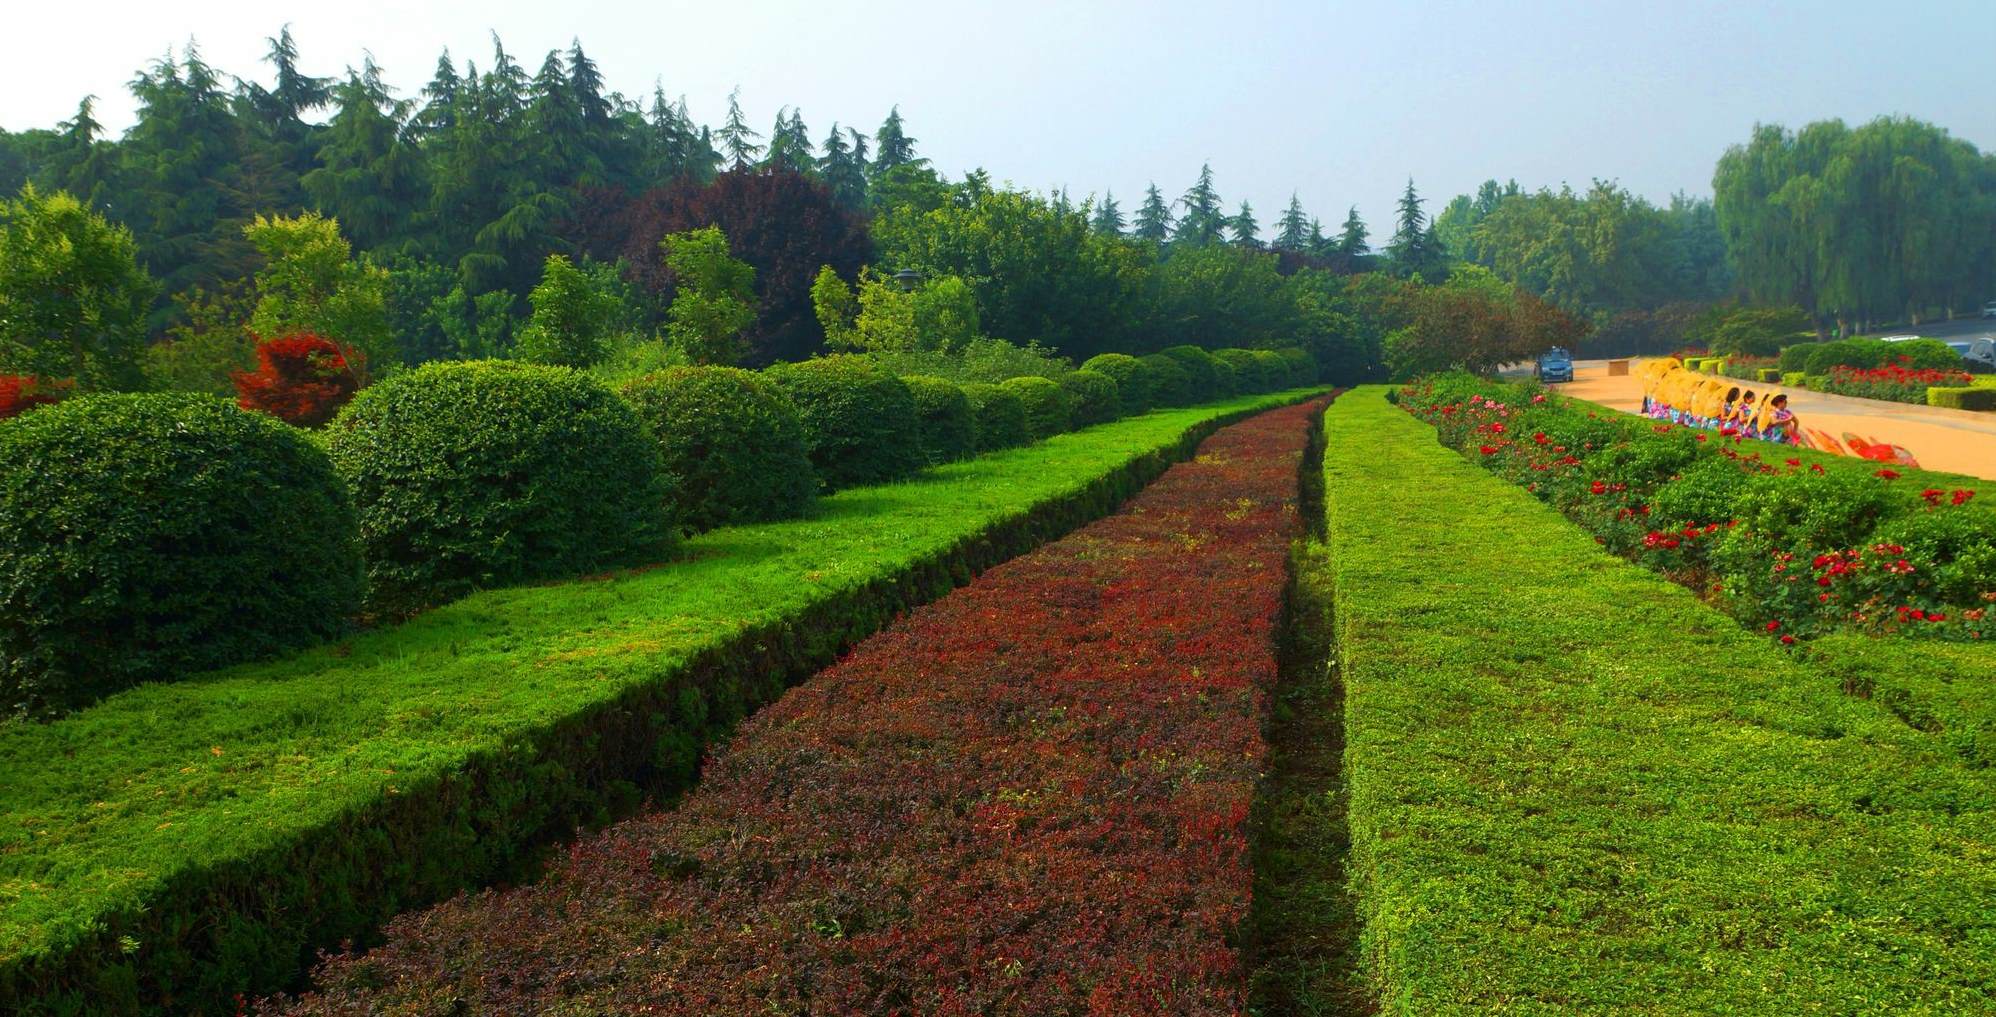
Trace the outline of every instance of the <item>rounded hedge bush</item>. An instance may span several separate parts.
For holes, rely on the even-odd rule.
[[[920,439],[929,464],[938,464],[970,458],[976,451],[975,414],[970,401],[960,386],[946,379],[931,376],[915,375],[901,378],[912,394],[921,424]]]
[[[1219,381],[1211,354],[1203,348],[1195,345],[1183,344],[1160,350],[1162,355],[1170,358],[1183,368],[1190,379],[1193,402],[1203,402],[1232,393],[1218,389]]]
[[[1000,383],[1000,387],[1012,392],[1020,398],[1025,408],[1027,429],[1033,440],[1042,440],[1073,429],[1072,410],[1067,395],[1058,384],[1046,378],[1034,376],[1023,376],[1009,379]]]
[[[1292,386],[1291,374],[1294,366],[1279,353],[1269,350],[1253,350],[1253,355],[1263,364],[1263,368],[1271,383],[1271,391],[1278,391]]]
[[[1245,394],[1259,394],[1273,391],[1279,387],[1277,378],[1271,376],[1268,364],[1251,350],[1230,348],[1217,351],[1213,354],[1216,361],[1224,363],[1234,370],[1238,379],[1237,390]]]
[[[1071,372],[1060,377],[1057,382],[1068,397],[1073,425],[1078,428],[1109,422],[1117,419],[1123,414],[1118,385],[1112,377],[1101,372],[1083,369]]]
[[[641,376],[625,384],[619,393],[631,404],[656,441],[669,498],[667,514],[695,532],[723,525],[785,518],[802,513],[815,495],[818,483],[811,466],[798,413],[787,397],[770,381],[752,372],[730,367],[702,366],[674,368]]]
[[[1308,351],[1298,347],[1288,347],[1274,351],[1288,364],[1287,387],[1306,387],[1318,383],[1318,366],[1314,358]]]
[[[1153,387],[1149,371],[1139,358],[1124,353],[1107,353],[1092,357],[1081,365],[1081,370],[1097,372],[1106,375],[1116,382],[1122,411],[1130,415],[1141,414],[1158,405],[1154,400]]]
[[[675,523],[665,512],[677,493],[667,489],[656,444],[632,407],[601,385],[573,369],[501,361],[434,363],[394,376],[361,392],[331,424],[326,442],[335,467],[353,490],[367,562],[370,608],[390,615],[436,604],[481,588],[581,573],[658,556],[670,546]]]
[[[889,371],[860,356],[843,355],[772,366],[767,373],[790,397],[799,411],[811,460],[827,490],[892,481],[911,476],[927,464],[921,443],[919,414],[910,387]]]
[[[360,607],[363,583],[354,509],[325,453],[301,431],[212,395],[100,395],[69,400],[0,424],[0,713],[39,712],[83,704],[143,681],[166,680],[286,650],[336,635]]]
[[[1150,354],[1138,359],[1147,371],[1154,407],[1181,407],[1190,405],[1197,400],[1192,377],[1176,359],[1162,354]]]
[[[1231,364],[1216,357],[1209,359],[1215,376],[1215,391],[1229,396],[1249,393],[1248,389],[1244,388],[1240,374]]]
[[[1016,393],[995,384],[969,383],[961,387],[972,407],[975,417],[976,448],[980,453],[1025,445],[1032,440],[1027,421],[1026,404]]]

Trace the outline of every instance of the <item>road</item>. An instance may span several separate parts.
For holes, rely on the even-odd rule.
[[[1891,335],[1910,335],[1947,340],[1991,336],[1996,336],[1996,319],[1985,319],[1970,316],[1948,321],[1933,321],[1915,326],[1910,324],[1865,334],[1863,338],[1875,338]]]
[[[1822,431],[1840,440],[1849,433],[1868,441],[1895,444],[1911,452],[1921,467],[1996,480],[1996,413],[1976,412],[1831,395],[1776,385],[1752,385],[1758,391],[1787,392],[1790,406],[1804,428]],[[1604,360],[1575,363],[1575,382],[1553,386],[1562,393],[1628,412],[1640,411],[1642,391],[1636,376],[1609,377]]]

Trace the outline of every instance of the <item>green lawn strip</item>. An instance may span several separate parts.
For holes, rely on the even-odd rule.
[[[293,657],[127,692],[51,724],[0,726],[0,1012],[59,1011],[87,1000],[92,1012],[222,1005],[235,994],[289,986],[314,949],[368,934],[382,918],[463,888],[519,874],[542,844],[690,781],[707,740],[898,613],[967,580],[971,574],[1107,512],[1224,422],[1314,394],[1298,391],[1149,414],[934,470],[909,483],[851,490],[823,500],[810,519],[716,530],[686,542],[679,561],[607,577],[482,593],[389,628]]]
[[[1940,740],[1972,766],[1996,767],[1996,644],[1876,638],[1858,634],[1835,634],[1808,641],[1802,653],[1807,667],[1828,675],[1846,692],[1872,699],[1909,725]]]
[[[1507,1013],[1730,1014],[1991,1012],[1996,992],[1996,794],[1991,778],[1866,700],[1847,696],[1683,589],[1600,550],[1590,536],[1532,497],[1439,445],[1428,427],[1364,388],[1343,396],[1326,415],[1326,495],[1339,659],[1345,684],[1350,833],[1365,966],[1385,1012],[1427,1015]]]

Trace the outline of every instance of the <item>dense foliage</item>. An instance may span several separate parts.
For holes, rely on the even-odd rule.
[[[1084,427],[1112,421],[1124,415],[1117,382],[1107,374],[1091,370],[1078,370],[1060,376],[1056,381],[1067,395],[1073,426]]]
[[[1028,425],[1026,403],[1017,393],[998,384],[971,382],[960,386],[974,413],[976,449],[981,453],[1029,444],[1033,437]]]
[[[912,374],[901,379],[911,392],[921,426],[920,439],[928,462],[933,465],[969,458],[976,450],[976,413],[962,387],[947,379]]]
[[[1045,378],[1033,377],[1019,377],[1002,382],[1000,387],[1016,395],[1024,406],[1027,431],[1034,440],[1042,440],[1073,428],[1072,410],[1065,390],[1058,384]]]
[[[928,461],[920,440],[921,424],[915,400],[906,383],[871,362],[848,354],[771,367],[769,375],[798,408],[811,461],[826,491],[903,479],[919,471]]]
[[[1121,353],[1110,353],[1095,356],[1082,363],[1080,370],[1104,374],[1116,382],[1120,404],[1125,413],[1135,414],[1144,412],[1158,405],[1156,401],[1155,382],[1149,373],[1149,367],[1136,357]]]
[[[316,641],[339,632],[361,603],[361,565],[353,507],[324,454],[301,433],[265,416],[241,411],[219,397],[182,395],[104,395],[75,399],[0,423],[0,715],[74,707],[143,681],[167,681]]]
[[[742,369],[709,366],[676,368],[636,378],[619,389],[656,440],[669,500],[668,515],[696,532],[723,525],[780,519],[801,514],[818,490],[797,411],[773,382]]]
[[[658,447],[629,404],[574,370],[508,362],[430,364],[365,389],[330,425],[328,446],[334,465],[353,490],[367,560],[370,608],[396,614],[455,598],[473,590],[584,572],[656,558],[670,545],[673,521],[665,510],[676,498],[660,468]]]
[[[69,380],[84,390],[121,390],[139,387],[146,317],[156,286],[135,261],[135,246],[129,230],[110,224],[65,193],[42,195],[29,185],[15,200],[0,201],[0,373]]]
[[[325,424],[356,394],[363,376],[363,361],[361,355],[319,335],[302,333],[259,343],[256,348],[257,370],[235,374],[238,402],[241,408],[262,411],[295,426],[311,428]]]

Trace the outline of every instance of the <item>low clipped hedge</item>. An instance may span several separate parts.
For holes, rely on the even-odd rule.
[[[1874,339],[1844,339],[1806,345],[1802,368],[1809,376],[1828,376],[1836,366],[1869,369],[1902,362],[1912,369],[1960,369],[1962,358],[1942,341],[1930,339],[1890,342]],[[1782,369],[1790,371],[1789,361],[1783,360]]]
[[[1114,379],[1105,373],[1091,370],[1077,370],[1061,376],[1057,382],[1068,397],[1074,427],[1084,427],[1109,422],[1121,417],[1123,413],[1118,386]]]
[[[1235,373],[1239,390],[1243,392],[1269,392],[1280,388],[1283,378],[1272,371],[1271,366],[1264,358],[1256,356],[1255,351],[1244,349],[1231,348],[1215,351],[1213,355],[1215,359],[1228,365]]]
[[[657,443],[666,488],[670,493],[669,515],[694,532],[736,523],[768,521],[802,514],[818,490],[796,408],[774,384],[753,372],[730,367],[700,366],[673,368],[632,379],[619,392],[634,407]]]
[[[1122,353],[1108,353],[1091,357],[1080,366],[1081,370],[1097,372],[1108,376],[1116,382],[1123,412],[1132,415],[1143,413],[1157,406],[1152,378],[1147,367],[1137,357]]]
[[[1110,511],[1227,422],[1298,399],[1302,392],[1150,416],[1055,438],[1048,448],[949,465],[927,483],[890,485],[826,499],[809,518],[729,528],[689,539],[686,556],[669,567],[487,592],[332,646],[187,682],[140,687],[50,724],[0,724],[0,1014],[237,1013],[236,999],[294,986],[318,952],[350,939],[365,948],[390,916],[494,881],[532,878],[545,845],[689,785],[707,748],[746,714],[896,617],[998,563]]]
[[[1139,359],[1147,374],[1153,407],[1178,407],[1188,405],[1197,399],[1192,376],[1185,369],[1177,359],[1161,354],[1150,354]]]
[[[831,491],[907,478],[923,468],[928,462],[920,441],[921,419],[910,387],[890,372],[862,357],[843,355],[772,366],[767,372],[796,404],[802,421],[811,460],[825,488]]]
[[[1785,374],[1789,372],[1807,373],[1808,359],[1822,344],[1812,342],[1793,345],[1783,348],[1778,355],[1778,369]]]
[[[1784,372],[1775,368],[1758,368],[1755,372],[1755,380],[1761,383],[1780,383]]]
[[[453,599],[473,590],[578,574],[661,557],[672,544],[674,524],[665,511],[677,495],[668,489],[655,442],[632,407],[599,383],[572,369],[503,361],[432,363],[364,389],[329,426],[327,445],[333,464],[353,492],[367,565],[370,609],[397,615]]]
[[[323,452],[303,432],[210,395],[94,395],[58,403],[0,424],[0,713],[43,714],[84,704],[143,681],[166,681],[322,640],[340,632],[360,607],[363,584],[354,506]]]
[[[1220,381],[1212,355],[1204,348],[1189,344],[1182,344],[1161,350],[1160,354],[1175,361],[1188,375],[1195,398],[1210,398],[1214,393],[1227,394],[1220,391]]]
[[[1015,394],[1024,405],[1027,429],[1033,440],[1042,440],[1073,428],[1072,410],[1067,395],[1057,383],[1043,377],[1023,376],[1001,382],[1000,387]]]
[[[976,450],[981,453],[1026,445],[1033,439],[1028,425],[1026,403],[1016,392],[996,384],[970,383],[960,387],[973,409]]]
[[[1361,922],[1359,962],[1383,1014],[1458,1017],[1498,1013],[1613,1014],[1989,1013],[1994,1005],[1988,911],[1996,880],[1984,849],[1996,831],[1988,776],[1878,703],[1844,695],[1765,639],[1702,604],[1696,594],[1602,553],[1590,535],[1435,442],[1432,431],[1363,388],[1341,397],[1326,414],[1325,496],[1344,707],[1351,878]]]
[[[914,400],[921,427],[921,443],[928,462],[933,465],[965,459],[976,453],[975,411],[961,387],[952,381],[934,376],[913,375],[902,377]]]
[[[1996,410],[1996,388],[1981,386],[1968,387],[1928,387],[1926,395],[1927,404],[1932,406],[1977,411],[1987,411]]]

